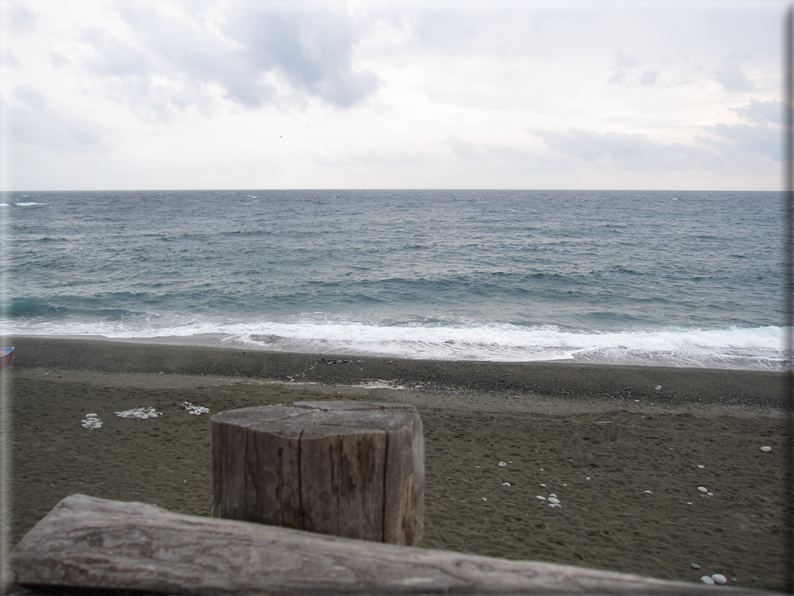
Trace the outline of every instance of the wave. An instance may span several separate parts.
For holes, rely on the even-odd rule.
[[[98,336],[113,339],[185,343],[290,352],[366,356],[378,356],[414,359],[522,362],[564,360],[603,364],[779,370],[784,368],[784,328],[772,326],[751,328],[693,329],[672,328],[651,330],[601,331],[566,329],[553,325],[517,325],[497,322],[468,324],[434,321],[388,324],[365,322],[301,320],[285,322],[184,320],[178,321],[151,314],[135,317],[110,316],[103,321],[74,319],[55,321],[8,320],[4,322],[4,332],[9,335]]]

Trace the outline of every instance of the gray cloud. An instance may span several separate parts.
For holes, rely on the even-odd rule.
[[[7,132],[9,141],[16,144],[33,145],[77,151],[90,151],[100,149],[103,143],[103,137],[98,125],[88,118],[79,114],[68,114],[52,108],[42,93],[31,87],[17,87],[14,92],[13,100],[6,105],[10,115]]]
[[[744,124],[729,125],[721,123],[713,126],[704,126],[706,130],[730,141],[733,147],[739,151],[757,153],[777,161],[781,161],[781,129],[765,125],[755,126]]]
[[[686,146],[678,143],[665,144],[652,141],[645,134],[637,133],[632,134],[608,132],[598,133],[581,129],[571,129],[566,132],[534,128],[529,131],[539,137],[548,145],[565,154],[587,161],[609,160],[629,170],[643,170],[650,171],[667,169],[680,170],[699,168],[713,168],[722,165],[723,160],[710,149]]]
[[[283,5],[275,5],[281,9],[276,11],[269,3],[240,4],[227,21],[223,31],[242,46],[238,52],[252,72],[278,71],[297,89],[342,108],[352,107],[377,89],[377,77],[371,72],[355,72],[352,67],[352,50],[359,37],[351,17],[345,10],[316,6],[310,11],[283,10]]]
[[[780,127],[784,103],[778,100],[762,101],[751,99],[747,105],[739,108],[729,108],[734,112],[752,124],[730,124],[720,123],[702,128],[718,138],[703,139],[703,141],[719,149],[722,153],[734,155],[742,153],[755,153],[776,161],[782,160],[781,147],[782,128]]]
[[[615,62],[611,68],[613,74],[609,77],[608,82],[614,84],[625,84],[628,73],[636,66],[636,61],[632,59],[623,52],[618,50],[616,57]]]
[[[726,91],[731,92],[743,92],[752,91],[754,87],[753,83],[744,76],[738,60],[733,60],[724,68],[714,72],[714,79],[721,84]]]
[[[572,169],[572,163],[550,155],[546,152],[534,151],[521,147],[500,145],[487,143],[472,143],[464,141],[456,136],[451,136],[444,142],[456,156],[482,168],[496,166],[502,167],[509,170],[530,171],[568,170]]]
[[[783,109],[785,105],[783,102],[777,100],[765,101],[758,101],[750,98],[748,105],[740,108],[729,108],[749,122],[764,123],[771,123],[779,126],[782,122]]]
[[[7,16],[9,25],[13,29],[15,33],[30,33],[35,30],[37,18],[33,13],[21,4],[15,4],[9,9]]]
[[[613,84],[631,86],[638,84],[644,86],[652,86],[658,83],[660,75],[660,71],[650,68],[646,68],[640,73],[638,72],[640,67],[635,60],[622,51],[618,51],[616,55],[615,61],[611,67],[611,74],[608,79],[608,83]]]
[[[92,73],[104,79],[117,99],[125,101],[135,110],[156,118],[168,118],[189,105],[206,106],[211,100],[211,88],[219,88],[226,98],[247,107],[255,108],[276,101],[279,91],[271,77],[286,83],[304,101],[311,96],[339,108],[351,108],[377,90],[378,80],[373,73],[356,71],[353,66],[353,49],[359,37],[351,17],[342,3],[337,7],[298,4],[296,9],[283,2],[231,2],[221,16],[210,11],[217,6],[211,3],[185,3],[183,15],[164,15],[155,2],[117,3],[117,11],[133,34],[134,41],[123,40],[100,30],[86,31],[82,39],[95,50],[94,56],[85,66]]]
[[[20,63],[17,59],[13,51],[9,48],[2,48],[0,51],[0,64],[11,67],[15,68],[20,66]]]
[[[642,74],[639,80],[640,84],[644,86],[651,86],[655,84],[658,78],[660,73],[658,71],[650,69],[646,69]]]

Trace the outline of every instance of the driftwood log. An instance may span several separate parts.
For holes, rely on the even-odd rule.
[[[103,500],[79,494],[65,498],[18,543],[8,559],[12,583],[34,587],[74,587],[82,589],[127,590],[190,595],[228,594],[243,595],[340,595],[344,594],[399,595],[443,594],[453,595],[606,594],[667,594],[671,595],[762,594],[766,592],[731,587],[663,581],[633,575],[533,562],[521,562],[361,541],[253,523],[175,514],[150,505]]]
[[[212,516],[255,522],[352,538],[406,545],[419,545],[422,536],[424,507],[424,443],[421,419],[413,406],[356,402],[298,402],[293,407],[265,406],[222,412],[212,417],[213,487]]]

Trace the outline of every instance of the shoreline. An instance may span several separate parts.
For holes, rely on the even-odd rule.
[[[495,393],[519,396],[542,396],[589,401],[640,402],[644,404],[672,407],[683,404],[717,405],[782,410],[786,409],[786,373],[774,371],[574,363],[569,361],[509,362],[425,360],[327,355],[320,353],[294,353],[110,340],[17,336],[4,339],[16,347],[13,364],[16,369],[45,368],[113,373],[152,373],[218,376],[328,385],[376,384],[445,393]]]
[[[227,409],[308,401],[341,400],[408,403],[416,406],[423,422],[426,448],[425,533],[422,547],[521,560],[530,560],[631,573],[663,579],[697,582],[703,574],[721,573],[743,587],[782,589],[786,580],[785,477],[787,414],[782,408],[783,373],[710,369],[666,369],[558,363],[507,364],[334,357],[81,340],[16,338],[17,355],[3,374],[11,415],[11,545],[15,543],[62,498],[77,493],[118,500],[154,504],[179,514],[210,515],[212,487],[210,416]],[[152,406],[163,416],[146,420],[117,417],[117,411]],[[190,416],[179,404],[185,401],[209,408],[210,415]],[[81,427],[81,418],[95,412],[104,425],[95,431]],[[554,493],[563,507],[549,509],[538,497]],[[712,497],[697,490],[707,486]]]

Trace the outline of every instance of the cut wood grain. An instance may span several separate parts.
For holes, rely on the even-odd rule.
[[[359,402],[300,402],[291,407],[267,406],[223,412],[212,417],[213,463],[213,516],[275,525],[352,538],[406,545],[418,545],[422,538],[424,507],[424,441],[421,419],[413,406]]]
[[[732,587],[661,581],[632,575],[535,562],[520,562],[355,540],[247,522],[175,514],[150,505],[112,501],[74,494],[62,501],[21,540],[8,558],[13,583],[28,586],[67,587],[147,591],[157,593],[196,595],[214,594],[332,596],[347,594],[392,595],[450,594],[519,595],[560,593],[567,594],[772,594]]]

